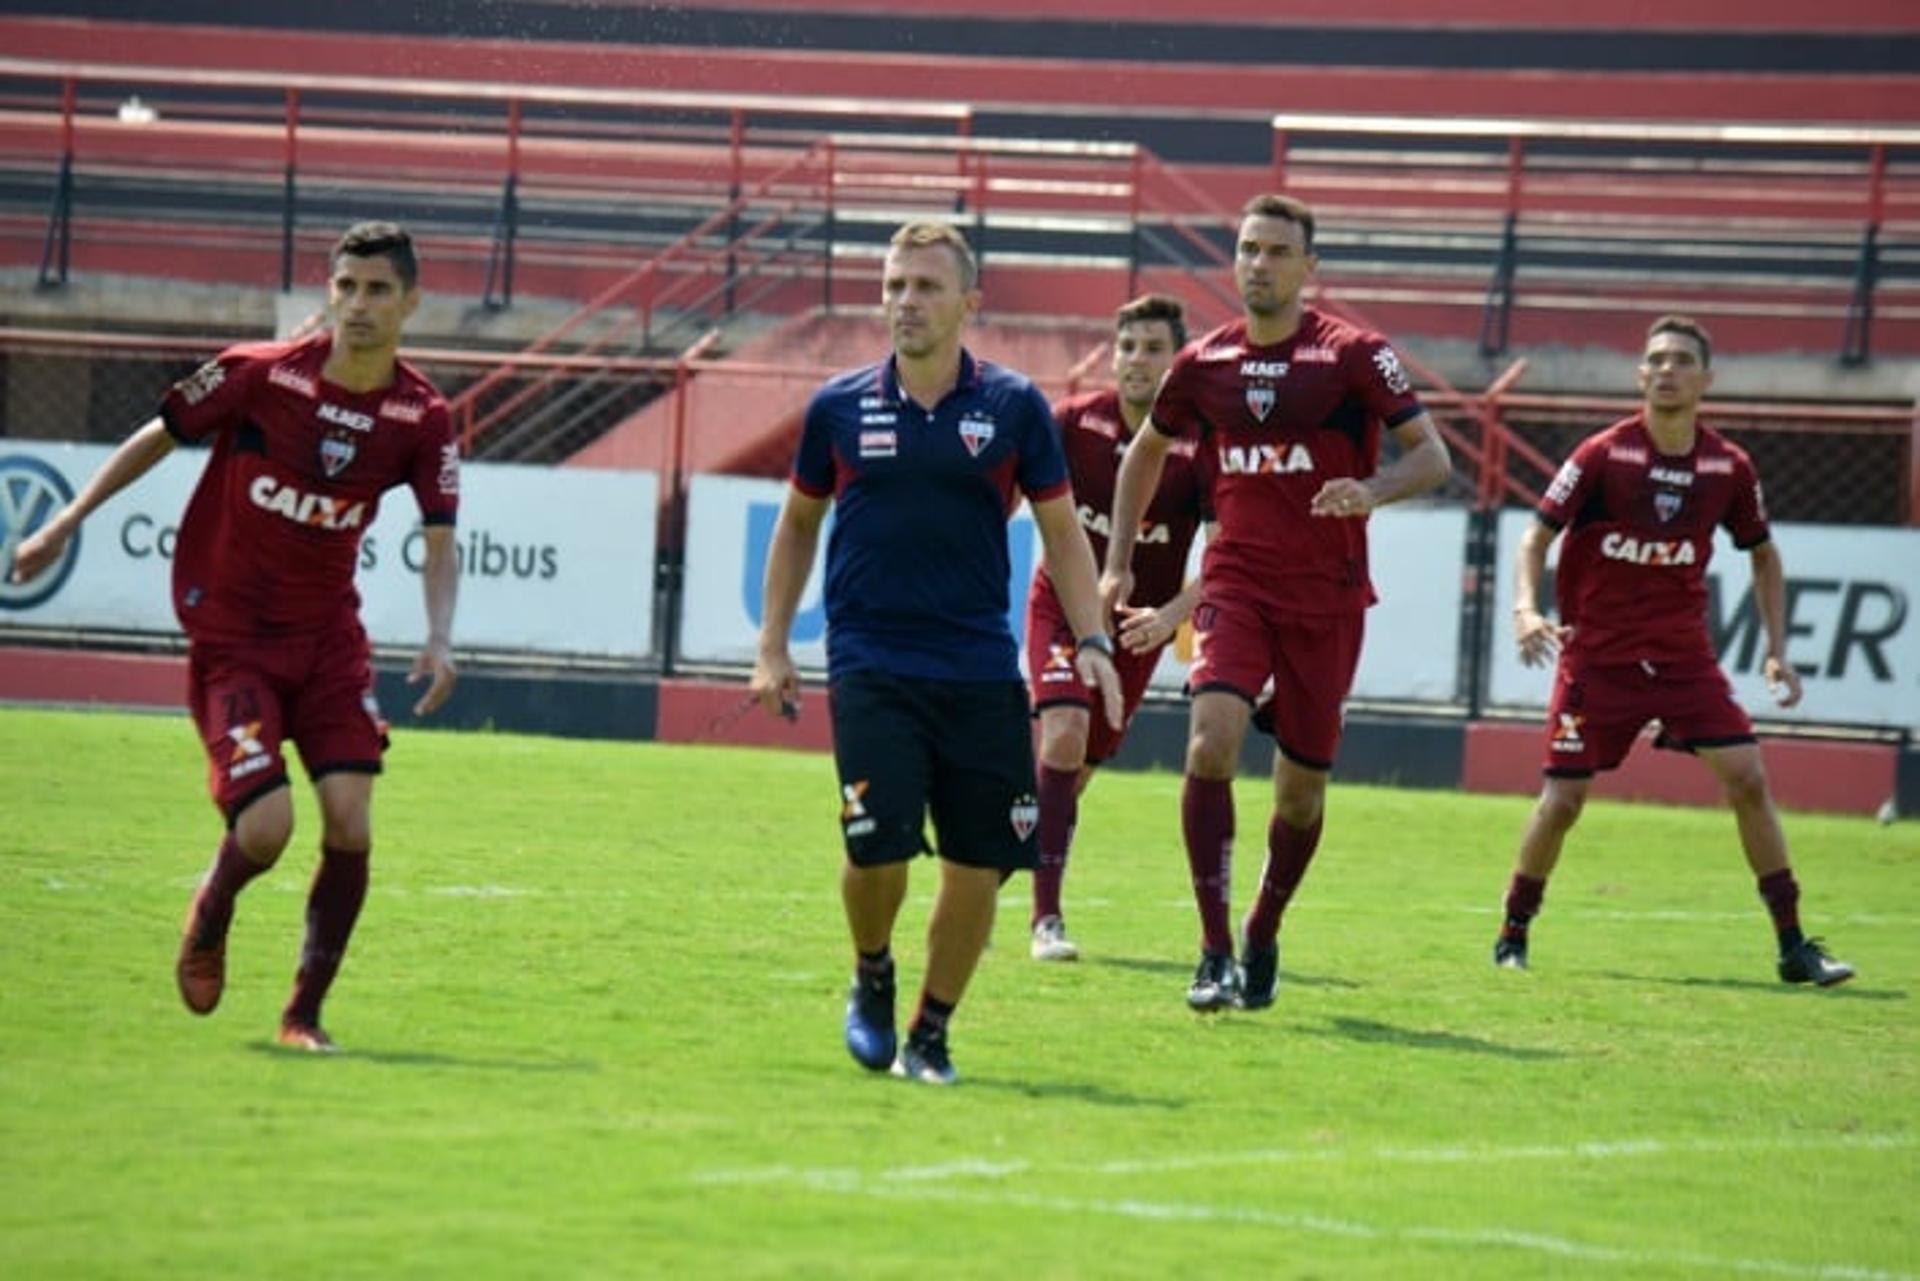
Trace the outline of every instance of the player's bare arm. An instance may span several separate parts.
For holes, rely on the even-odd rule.
[[[1116,476],[1114,502],[1106,561],[1099,583],[1099,595],[1104,617],[1116,616],[1118,610],[1131,596],[1133,581],[1131,562],[1139,528],[1160,480],[1173,439],[1155,428],[1150,417],[1135,433]]]
[[[1749,553],[1755,605],[1767,637],[1767,655],[1763,662],[1762,673],[1771,695],[1779,706],[1790,709],[1801,701],[1803,690],[1801,677],[1786,660],[1786,592],[1783,560],[1775,544],[1770,540],[1752,548]]]
[[[1063,495],[1031,504],[1034,519],[1042,539],[1048,571],[1062,608],[1078,640],[1074,663],[1083,681],[1099,691],[1107,720],[1116,730],[1124,724],[1123,692],[1112,659],[1090,543],[1079,522],[1071,496]]]
[[[1557,533],[1551,527],[1536,519],[1529,524],[1520,541],[1515,570],[1514,636],[1523,663],[1530,667],[1553,662],[1566,638],[1567,629],[1547,619],[1540,609],[1539,589],[1545,573],[1547,551]]]
[[[1398,457],[1366,479],[1337,477],[1326,482],[1313,498],[1310,509],[1315,516],[1362,517],[1379,507],[1432,491],[1445,483],[1451,472],[1450,453],[1437,427],[1424,411],[1390,430],[1399,450]]]
[[[802,687],[789,650],[791,629],[801,594],[813,567],[820,532],[831,501],[791,488],[771,539],[763,593],[762,620],[756,663],[750,680],[750,696],[770,713],[792,717],[798,714]]]
[[[453,525],[430,525],[424,529],[425,557],[422,573],[423,596],[428,626],[427,637],[406,679],[410,686],[427,680],[429,686],[413,706],[415,716],[427,716],[443,705],[452,692],[458,676],[452,656],[452,629],[459,582],[459,566]]]
[[[99,468],[74,500],[11,550],[11,580],[26,583],[57,561],[66,545],[88,515],[121,490],[139,479],[174,449],[174,441],[157,416],[131,434]]]
[[[1202,580],[1196,577],[1187,582],[1180,592],[1157,608],[1121,606],[1119,610],[1118,640],[1123,649],[1133,653],[1145,653],[1170,642],[1181,624],[1190,618],[1198,603],[1202,590]],[[1202,525],[1202,537],[1209,540],[1214,536],[1216,526],[1212,521]]]

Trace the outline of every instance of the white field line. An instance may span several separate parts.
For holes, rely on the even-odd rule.
[[[1529,1161],[1586,1162],[1692,1155],[1731,1155],[1874,1150],[1910,1150],[1920,1145],[1920,1135],[1879,1134],[1842,1137],[1798,1139],[1674,1140],[1646,1139],[1597,1140],[1555,1145],[1470,1145],[1344,1149],[1274,1148],[1088,1163],[1036,1162],[1023,1159],[964,1158],[933,1166],[905,1166],[869,1172],[852,1167],[801,1167],[782,1165],[701,1171],[692,1176],[695,1182],[712,1185],[794,1183],[832,1189],[899,1184],[928,1184],[958,1179],[999,1179],[1034,1173],[1050,1178],[1092,1175],[1120,1176],[1235,1167],[1316,1163],[1391,1164],[1494,1164]]]
[[[417,887],[387,886],[379,892],[384,896],[404,897],[410,894],[475,898],[512,898],[516,897],[618,899],[632,897],[628,891],[613,889],[576,890],[549,886],[438,885]],[[1561,915],[1572,918],[1629,922],[1745,923],[1764,918],[1764,909],[1757,904],[1751,911],[1704,911],[1677,909],[1566,909]],[[838,904],[838,889],[828,887],[816,890],[785,890],[727,889],[718,892],[726,899],[793,904]],[[1866,912],[1823,913],[1821,921],[1832,925],[1874,928],[1920,928],[1920,916]],[[119,887],[105,880],[70,880],[42,875],[39,888],[55,893],[112,893]],[[1074,900],[1075,911],[1098,912],[1118,907],[1119,899],[1091,896]],[[1448,911],[1484,917],[1501,916],[1505,910],[1497,904],[1455,905]],[[303,893],[308,889],[303,879],[281,877],[262,881],[268,888]],[[191,890],[201,882],[202,872],[168,877],[163,883],[170,889]],[[1151,905],[1162,910],[1191,913],[1194,901],[1189,897],[1160,900]],[[1321,905],[1317,910],[1339,915],[1381,915],[1385,910]],[[1015,911],[1021,895],[1012,891],[1002,900],[1002,911]],[[912,900],[925,907],[934,900],[930,887]]]
[[[1513,1250],[1623,1268],[1686,1267],[1715,1275],[1748,1274],[1833,1281],[1917,1281],[1913,1274],[1842,1263],[1798,1263],[1777,1259],[1728,1257],[1693,1251],[1661,1251],[1597,1245],[1539,1233],[1505,1228],[1461,1229],[1419,1226],[1393,1227],[1320,1215],[1282,1213],[1252,1207],[1127,1199],[1107,1200],[945,1187],[929,1181],[857,1181],[830,1187],[838,1195],[851,1194],[896,1201],[932,1201],[1161,1222],[1241,1224],[1358,1240]]]

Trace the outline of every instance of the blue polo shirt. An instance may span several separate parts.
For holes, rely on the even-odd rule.
[[[958,384],[929,414],[900,390],[892,359],[835,376],[818,389],[808,407],[791,483],[805,494],[836,501],[825,572],[829,678],[869,669],[907,677],[956,681],[1018,681],[1017,653],[1007,618],[1010,565],[1006,524],[1021,496],[1039,502],[1071,491],[1049,403],[1027,377],[963,353]]]

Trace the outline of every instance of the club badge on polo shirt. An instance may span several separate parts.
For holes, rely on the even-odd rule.
[[[977,411],[970,411],[962,416],[958,425],[959,434],[970,455],[977,458],[995,437],[997,429],[995,419]]]
[[[1256,384],[1245,387],[1245,397],[1249,410],[1257,420],[1264,422],[1272,410],[1276,402],[1276,390],[1270,385],[1262,385]]]

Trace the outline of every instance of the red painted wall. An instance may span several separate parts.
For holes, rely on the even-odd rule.
[[[1920,31],[1920,10],[1908,0],[1850,0],[1813,6],[1801,0],[1615,0],[1602,12],[1545,0],[1410,0],[1210,0],[1202,13],[1175,12],[1162,0],[1104,0],[1094,9],[1081,0],[834,0],[678,0],[685,9],[892,14],[918,16],[969,15],[1040,19],[1281,25],[1457,27],[1481,26],[1532,29],[1636,29],[1760,31]],[[656,0],[611,0],[630,8],[652,7]]]

